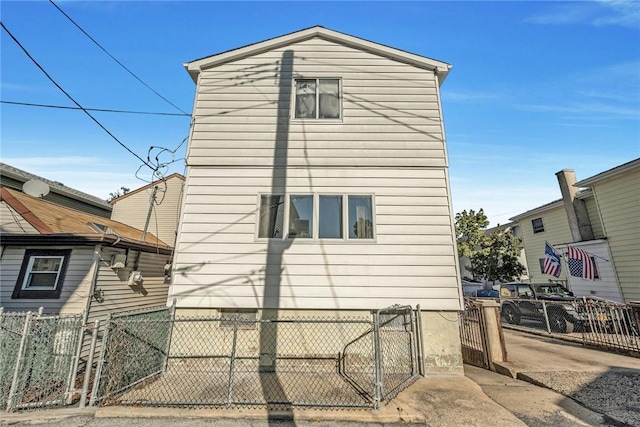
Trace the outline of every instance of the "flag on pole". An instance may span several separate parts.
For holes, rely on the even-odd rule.
[[[571,276],[579,277],[590,280],[594,280],[595,272],[595,268],[592,260],[589,254],[583,250],[571,246],[567,246],[568,252],[568,261],[567,261],[569,272]]]
[[[548,242],[545,242],[545,253],[543,265],[543,273],[551,275],[555,277],[560,277],[561,271],[561,254],[556,251]]]

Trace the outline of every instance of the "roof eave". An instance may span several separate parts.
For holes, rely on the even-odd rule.
[[[22,234],[0,233],[3,245],[35,245],[46,246],[69,245],[83,246],[101,244],[107,244],[114,247],[127,248],[139,250],[146,252],[157,252],[163,254],[171,254],[171,247],[163,246],[158,246],[151,244],[119,237],[114,235],[69,234],[61,233],[44,235],[38,234]]]
[[[377,43],[328,29],[320,26],[316,26],[278,37],[199,59],[183,64],[196,84],[199,74],[202,70],[264,52],[317,37],[332,41],[341,43],[382,56],[401,62],[410,64],[420,68],[434,71],[437,75],[440,85],[445,80],[452,66],[447,63],[404,51]]]
[[[578,187],[589,187],[595,183],[612,177],[632,170],[640,167],[640,158],[639,158],[626,163],[603,172],[575,183],[573,186]]]

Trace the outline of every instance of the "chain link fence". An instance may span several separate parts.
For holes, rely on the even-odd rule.
[[[314,407],[377,408],[381,401],[389,399],[418,378],[420,365],[418,320],[411,307],[391,307],[374,313],[372,318],[344,318],[300,317],[251,320],[236,314],[229,317],[175,317],[171,310],[125,314],[111,317],[107,323],[102,353],[91,403],[106,405],[144,405],[198,407],[265,406],[271,409],[288,409],[292,407]]]
[[[57,315],[43,315],[39,313],[7,313],[1,312],[0,318],[0,406],[9,411],[28,408],[62,406],[72,402],[78,362],[78,357],[82,328],[82,315],[61,316]]]
[[[568,340],[579,342],[587,345],[624,352],[640,357],[640,321],[639,310],[631,305],[585,298],[568,301],[508,298],[501,301],[501,313],[503,324],[523,330],[535,330]]]

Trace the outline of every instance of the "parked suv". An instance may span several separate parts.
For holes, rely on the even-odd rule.
[[[582,328],[587,324],[585,314],[577,312],[577,306],[573,294],[562,285],[549,283],[534,283],[514,282],[500,285],[501,313],[507,322],[513,324],[519,324],[522,319],[541,322],[546,326],[543,302],[545,303],[550,330],[554,332],[569,333]]]

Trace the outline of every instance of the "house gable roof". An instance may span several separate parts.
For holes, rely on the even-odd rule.
[[[620,174],[640,168],[640,158],[639,158],[623,164],[593,176],[577,182],[573,185],[576,187],[588,187],[595,183],[611,178]]]
[[[363,39],[318,26],[309,28],[231,50],[185,63],[184,65],[195,83],[200,72],[205,69],[285,46],[315,38],[319,38],[361,50],[421,68],[434,71],[438,76],[440,84],[444,81],[449,71],[452,67],[450,64]]]
[[[50,187],[51,191],[79,201],[85,203],[93,205],[110,212],[112,209],[111,205],[104,200],[100,198],[66,186],[58,182],[49,180],[9,165],[4,163],[0,162],[0,175],[6,176],[22,183],[24,183],[30,180],[39,180],[44,182]]]
[[[165,182],[172,179],[179,179],[185,181],[186,178],[182,175],[178,173],[173,173],[165,178],[158,180],[152,182],[144,186],[129,192],[123,195],[113,199],[107,202],[113,205],[122,200],[133,195],[141,192],[148,189],[152,188],[162,182],[165,181]]]
[[[167,244],[157,238],[152,233],[147,233],[144,241],[142,241],[142,231],[122,223],[98,216],[64,207],[5,187],[0,187],[0,199],[6,203],[28,222],[42,235],[54,237],[81,237],[92,241],[96,241],[109,236],[108,240],[128,242],[137,245],[164,248],[170,248]]]

